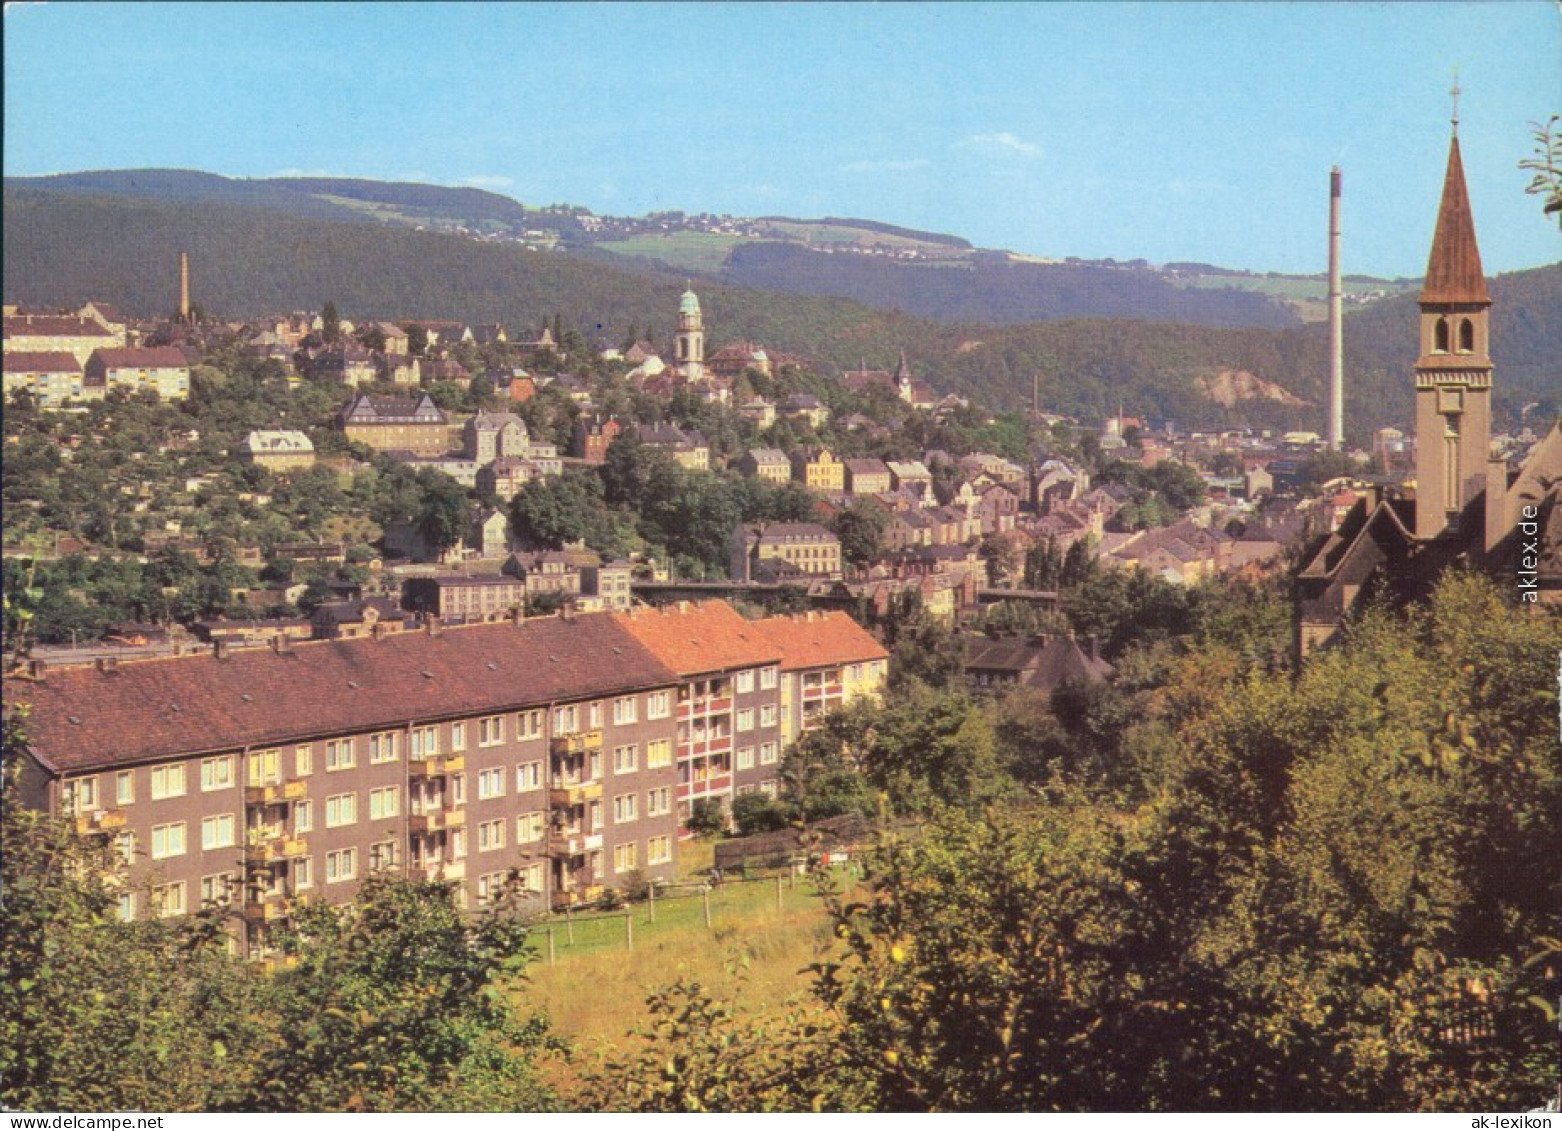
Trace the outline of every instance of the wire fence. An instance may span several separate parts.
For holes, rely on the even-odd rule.
[[[637,944],[692,931],[714,932],[741,923],[752,923],[770,915],[778,919],[821,907],[821,892],[851,888],[861,877],[860,865],[851,862],[829,866],[816,876],[791,869],[766,875],[723,878],[709,883],[698,881],[654,885],[646,899],[616,910],[576,914],[571,911],[537,920],[531,931],[549,965],[564,957],[612,949],[634,950]]]

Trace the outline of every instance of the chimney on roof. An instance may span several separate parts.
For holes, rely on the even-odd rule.
[[[118,658],[105,656],[96,658],[95,665],[98,671],[105,674],[111,674],[117,672]]]
[[[48,666],[47,661],[40,659],[29,659],[27,666],[27,674],[33,679],[41,681],[45,678]]]
[[[370,633],[372,639],[377,640],[381,639],[386,633],[386,627],[382,622],[376,621],[371,627]]]
[[[1099,642],[1099,637],[1095,634],[1090,634],[1085,638],[1086,646],[1086,650],[1091,660],[1097,661],[1101,660]]]
[[[431,613],[426,616],[425,625],[427,633],[432,637],[438,637],[442,635],[443,629],[442,619],[439,614]]]
[[[213,653],[215,658],[219,660],[226,660],[230,652],[230,642],[225,638],[220,637],[213,642]]]
[[[289,636],[285,633],[280,632],[273,636],[272,645],[274,652],[279,655],[289,654],[291,650],[291,641]]]

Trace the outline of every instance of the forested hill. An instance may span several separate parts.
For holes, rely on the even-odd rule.
[[[871,305],[952,321],[1025,322],[1049,318],[1147,318],[1212,326],[1256,326],[1277,328],[1299,324],[1299,317],[1288,307],[1265,295],[1234,289],[1199,290],[1175,286],[1159,273],[1144,269],[1083,264],[1047,264],[1016,261],[1003,253],[979,253],[959,263],[922,264],[862,255],[832,254],[793,244],[760,241],[733,247],[719,276],[725,281],[766,289],[849,298]]]
[[[282,215],[269,209],[216,200],[175,202],[7,186],[4,204],[4,301],[55,308],[95,298],[148,317],[170,311],[177,300],[177,252],[189,251],[195,300],[212,313],[235,319],[320,306],[330,299],[350,318],[459,318],[472,323],[502,321],[513,329],[539,326],[556,312],[591,338],[617,343],[634,331],[669,338],[685,276],[662,270],[608,266],[585,258],[384,225]],[[827,375],[860,362],[888,367],[905,348],[916,373],[941,391],[956,391],[998,408],[1028,404],[1035,375],[1046,407],[1096,418],[1122,405],[1132,414],[1172,417],[1187,426],[1227,422],[1319,428],[1322,417],[1326,332],[1322,324],[1282,329],[1210,329],[1185,324],[1080,320],[1000,326],[942,322],[840,300],[713,284],[699,285],[712,347],[746,338],[810,358]],[[1562,337],[1562,264],[1493,280],[1498,403],[1514,407],[1556,392]],[[1347,319],[1348,406],[1352,439],[1364,442],[1369,428],[1410,418],[1414,302],[1394,300]],[[1198,390],[1197,381],[1225,370],[1244,370],[1312,403],[1301,408],[1254,400],[1221,407]]]

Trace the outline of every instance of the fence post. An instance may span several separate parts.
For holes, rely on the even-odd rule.
[[[632,910],[626,910],[625,916],[626,926],[626,939],[627,949],[633,951],[633,935]]]
[[[708,885],[702,889],[702,896],[705,925],[708,931],[711,926],[711,916],[709,896],[710,890]]]
[[[549,964],[550,966],[556,963],[555,941],[554,928],[550,925],[547,929],[548,952]]]
[[[656,921],[655,898],[655,886],[653,882],[648,887],[649,920],[653,925]]]
[[[783,912],[783,882],[782,877],[779,873],[776,877],[776,906],[778,914]]]
[[[574,943],[573,925],[572,906],[566,906],[566,919],[567,941],[572,947]]]

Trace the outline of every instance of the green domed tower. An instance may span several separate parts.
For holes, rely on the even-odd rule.
[[[698,296],[689,288],[681,297],[675,339],[675,361],[689,381],[703,380],[704,335],[703,318]]]

